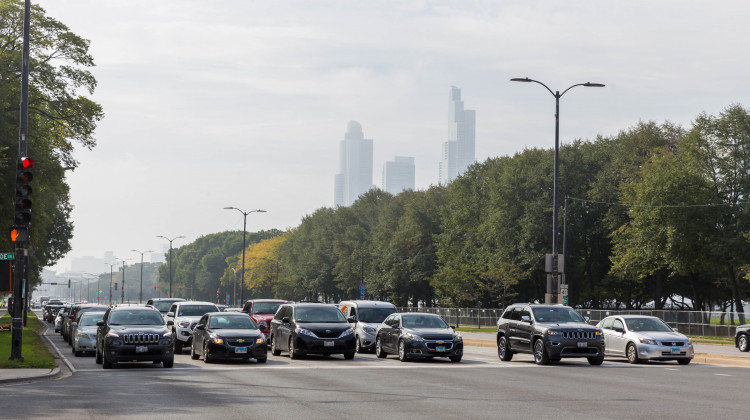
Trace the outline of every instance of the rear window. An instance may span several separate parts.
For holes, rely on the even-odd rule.
[[[271,315],[275,314],[278,309],[284,302],[255,302],[252,307],[252,314],[267,314]]]
[[[97,322],[103,319],[104,312],[87,312],[82,315],[79,323],[79,327],[82,326],[95,326]]]
[[[169,311],[170,305],[174,302],[164,301],[155,301],[157,302],[153,302],[153,307],[160,311],[161,312],[165,313]]]

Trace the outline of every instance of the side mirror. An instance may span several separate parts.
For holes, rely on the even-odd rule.
[[[105,326],[105,322],[102,320],[98,320],[96,323],[97,326],[100,327]]]
[[[261,322],[258,324],[258,328],[262,330],[263,330],[268,328],[268,326],[265,322]]]
[[[623,333],[624,331],[624,329],[619,327],[615,327],[617,328],[614,328],[614,331],[618,333]]]
[[[584,316],[584,319],[586,323],[589,323],[590,319],[590,317],[588,316]]]
[[[393,325],[392,328],[398,330],[400,330],[401,326],[400,328],[400,325]]]
[[[450,328],[453,328],[451,329],[456,330],[458,328],[457,325],[451,325]]]
[[[170,320],[166,322],[166,324],[169,328],[170,327],[174,325],[174,321]]]
[[[173,317],[175,316],[174,312],[167,312],[166,316],[169,317]]]
[[[283,317],[282,320],[283,323],[289,323],[290,321],[289,317]]]
[[[347,320],[349,323],[353,323],[357,321],[355,316],[351,316],[347,318]]]
[[[671,329],[675,332],[678,332],[678,328],[673,328]]]
[[[521,317],[521,321],[526,322],[530,322],[531,320],[530,316],[526,315],[525,315]]]
[[[72,322],[71,325],[73,327],[77,327],[78,325],[78,323],[76,322]]]
[[[196,330],[201,330],[201,331],[205,330],[205,324],[197,324],[195,327]]]

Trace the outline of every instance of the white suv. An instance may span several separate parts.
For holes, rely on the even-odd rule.
[[[180,354],[184,346],[190,346],[192,341],[192,333],[195,326],[200,318],[207,313],[212,312],[219,312],[218,307],[214,304],[209,302],[191,301],[186,301],[182,302],[176,302],[172,304],[166,316],[166,321],[173,321],[173,333],[175,349],[174,350],[175,354]]]

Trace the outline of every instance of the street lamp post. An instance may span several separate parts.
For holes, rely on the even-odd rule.
[[[234,307],[237,307],[237,301],[236,288],[237,284],[236,279],[236,269],[233,267],[231,267],[231,269],[233,273],[233,280],[234,284],[233,289],[233,293]]]
[[[172,257],[172,242],[177,239],[181,238],[185,238],[185,236],[178,236],[171,239],[164,236],[159,235],[156,237],[166,239],[169,243],[170,246],[169,251],[169,296],[167,297],[171,298],[172,296],[172,265],[171,261]]]
[[[243,214],[243,237],[242,260],[241,280],[240,287],[240,305],[244,304],[243,296],[244,296],[244,282],[245,260],[246,236],[246,222],[248,214],[257,212],[262,213],[267,211],[259,209],[246,212],[238,208],[234,207],[226,207],[223,209],[233,209],[238,211]]]
[[[113,266],[116,264],[104,263],[105,265],[109,265],[111,270],[110,275],[109,295],[109,300],[108,305],[111,305],[112,303],[112,294],[113,274]]]
[[[132,251],[138,253],[140,253],[141,257],[140,270],[140,286],[139,303],[143,304],[143,256],[145,253],[149,253],[154,252],[150,250],[141,252],[141,251],[133,249]]]
[[[116,260],[118,260],[122,262],[122,271],[121,292],[121,299],[120,303],[123,304],[125,303],[125,267],[126,261],[128,261],[131,259],[124,259],[116,258]]]
[[[603,87],[606,85],[599,83],[592,83],[590,82],[575,84],[569,87],[562,92],[556,91],[554,92],[542,82],[532,79],[528,78],[513,78],[509,81],[520,82],[532,82],[540,84],[550,92],[555,98],[556,103],[555,124],[555,140],[553,186],[553,224],[552,257],[552,276],[548,276],[545,299],[545,303],[551,303],[556,300],[557,286],[553,287],[552,277],[557,277],[558,273],[558,202],[559,148],[559,100],[566,92],[573,88],[578,86],[591,87]]]

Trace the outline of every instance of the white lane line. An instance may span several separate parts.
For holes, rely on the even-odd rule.
[[[73,374],[77,371],[69,361],[62,353],[61,351],[55,344],[48,336],[45,330],[45,334],[43,336],[48,342],[50,344],[54,347],[60,357],[66,365],[71,371]]]
[[[665,370],[675,371],[679,371],[681,369],[673,368],[665,368]]]
[[[733,375],[725,374],[720,374],[718,373],[714,375],[716,375],[717,376],[730,377]]]

